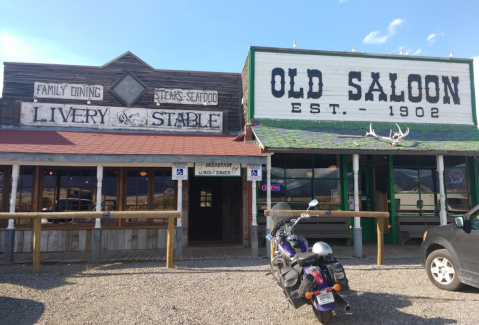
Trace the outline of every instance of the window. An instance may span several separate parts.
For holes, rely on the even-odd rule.
[[[444,181],[445,185],[447,209],[449,214],[457,214],[461,215],[472,208],[470,200],[467,172],[466,157],[445,156],[444,159],[445,170]]]
[[[42,211],[49,212],[76,211],[91,211],[95,209],[96,195],[96,169],[91,168],[79,169],[57,168],[48,168],[46,167],[41,170],[43,176],[41,194],[41,205]],[[78,224],[95,222],[90,219],[43,219],[41,223],[52,224]]]
[[[4,207],[4,182],[5,178],[4,177],[5,170],[4,168],[0,168],[0,212],[3,212],[7,210]]]
[[[341,202],[340,173],[339,164],[339,155],[309,154],[274,154],[272,158],[271,181],[271,200],[272,204],[279,202],[286,202],[290,205],[292,209],[305,209],[310,201],[315,197],[319,202],[318,209],[341,209]],[[266,209],[267,184],[266,179],[266,168],[263,167],[264,180],[260,184],[258,190],[258,207],[260,211]]]
[[[136,169],[128,169],[126,172],[126,199],[125,210],[160,210],[162,211],[176,210],[176,190],[175,181],[172,180],[171,169],[138,168]],[[131,225],[135,224],[152,225],[162,223],[167,223],[167,220],[161,219],[127,219],[126,223]]]
[[[110,91],[121,101],[126,105],[131,107],[147,90],[149,88],[142,82],[132,73],[130,71],[126,71],[110,88]],[[125,115],[124,117],[119,117],[120,119],[129,118]]]
[[[436,166],[435,156],[398,156],[393,158],[394,164],[394,173],[396,208],[399,211],[421,216],[434,215],[438,216],[440,209],[440,193],[438,172]],[[465,157],[458,157],[444,156],[445,172],[444,180],[446,193],[446,202],[448,214],[457,212],[462,214],[470,209],[468,187],[466,173],[466,164]]]
[[[213,207],[212,196],[212,189],[210,189],[202,188],[200,192],[200,207],[204,208],[207,207]]]

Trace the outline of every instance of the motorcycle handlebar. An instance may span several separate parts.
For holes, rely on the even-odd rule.
[[[288,223],[292,220],[295,220],[296,218],[296,221],[292,228],[302,219],[308,219],[312,217],[311,215],[306,213],[302,213],[300,218],[293,217],[289,217],[282,220],[272,229],[271,234],[272,237],[275,237],[278,230],[287,223]],[[318,217],[318,215],[317,215],[314,217]]]
[[[296,217],[290,217],[282,220],[273,228],[271,232],[271,236],[274,237],[276,236],[276,232],[283,226],[287,223],[291,221],[292,219],[296,219]]]

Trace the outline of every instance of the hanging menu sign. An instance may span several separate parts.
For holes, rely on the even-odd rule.
[[[63,84],[54,83],[50,83],[34,82],[34,97],[41,98],[75,99],[82,100],[90,100],[99,101],[103,100],[103,85],[72,84],[62,83]]]
[[[241,176],[241,172],[240,163],[195,163],[195,176],[225,176],[230,177]]]

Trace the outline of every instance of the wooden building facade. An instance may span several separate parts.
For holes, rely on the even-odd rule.
[[[132,53],[128,52],[100,67],[15,63],[5,63],[3,93],[0,102],[0,212],[116,210],[182,210],[182,216],[177,226],[184,247],[207,242],[243,246],[249,246],[251,211],[245,170],[249,164],[264,164],[266,159],[257,144],[244,142],[241,74],[162,70],[154,69]],[[165,246],[167,224],[160,220],[124,219],[102,221],[102,248],[106,250],[161,248]],[[42,251],[79,251],[91,249],[93,227],[98,226],[97,220],[47,220],[42,221]],[[1,223],[0,238],[0,252],[4,245],[5,229],[15,229],[15,252],[29,252],[32,245],[32,224],[28,219]]]
[[[387,243],[402,243],[409,238],[422,238],[424,231],[437,225],[453,222],[454,218],[479,203],[478,179],[479,136],[474,89],[473,61],[469,59],[436,58],[255,47],[251,47],[242,72],[243,94],[249,99],[244,104],[244,118],[251,127],[252,135],[267,154],[271,171],[258,185],[258,214],[261,227],[265,227],[265,217],[261,217],[263,211],[278,202],[285,202],[298,209],[306,208],[309,201],[314,198],[319,200],[319,209],[334,210],[390,211],[390,218],[385,230]],[[311,236],[318,238],[351,238],[373,241],[377,238],[373,220],[323,218],[319,221],[311,221]],[[354,234],[356,229],[362,229],[358,238]],[[269,188],[266,180],[268,175],[270,181]]]

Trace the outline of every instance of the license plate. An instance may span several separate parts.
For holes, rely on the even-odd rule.
[[[319,305],[322,305],[334,302],[334,298],[332,292],[327,292],[329,293],[317,295],[316,298]]]

